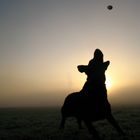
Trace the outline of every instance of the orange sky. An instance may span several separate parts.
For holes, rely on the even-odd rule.
[[[140,40],[139,36],[140,32],[139,28],[140,22],[140,2],[136,0],[119,1],[97,0],[89,1],[91,0],[83,1],[79,0],[75,1],[61,1],[52,2],[48,1],[30,2],[29,1],[19,2],[15,0],[14,2],[0,2],[0,10],[1,8],[0,17],[2,22],[0,26],[2,30],[0,33],[1,36],[0,41],[0,80],[0,107],[9,106],[38,106],[61,105],[66,95],[71,92],[80,90],[82,87],[86,79],[86,75],[79,73],[77,69],[77,65],[82,64],[88,64],[88,62],[92,57],[95,49],[100,48],[104,54],[104,60],[110,60],[111,63],[106,72],[107,78],[111,84],[107,91],[111,102],[119,104],[124,103],[132,103],[139,102],[137,98],[140,98],[140,54]],[[111,4],[115,7],[112,11],[107,10],[106,5]]]

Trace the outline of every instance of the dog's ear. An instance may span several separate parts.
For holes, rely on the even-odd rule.
[[[86,65],[79,65],[77,66],[78,70],[78,71],[82,73],[83,72],[87,72],[88,70],[88,66]]]
[[[106,71],[110,63],[110,61],[107,61],[103,63],[104,67],[104,68]]]

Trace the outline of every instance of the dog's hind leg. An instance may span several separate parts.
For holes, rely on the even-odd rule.
[[[77,118],[77,121],[79,129],[82,129],[82,120],[79,118]]]
[[[115,129],[116,127],[116,129],[118,132],[119,133],[122,135],[126,135],[125,134],[118,124],[115,119],[112,115],[113,114],[109,114],[107,117],[107,120],[112,124]]]
[[[93,140],[101,140],[98,134],[98,133],[94,127],[91,122],[87,121],[84,121],[86,126],[87,126],[89,133],[92,134],[93,138]]]
[[[58,128],[63,129],[64,129],[65,123],[66,118],[63,116],[62,115],[61,124],[60,122],[60,127]]]

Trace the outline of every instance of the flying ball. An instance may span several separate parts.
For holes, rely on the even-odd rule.
[[[107,8],[108,10],[112,10],[113,8],[113,6],[112,5],[108,5]]]

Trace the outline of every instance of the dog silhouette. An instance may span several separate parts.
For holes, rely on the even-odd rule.
[[[92,122],[100,120],[106,119],[115,127],[118,132],[124,135],[124,133],[114,118],[111,112],[111,107],[107,99],[107,92],[105,84],[105,70],[106,72],[108,66],[110,63],[109,61],[105,62],[102,61],[102,58],[101,60],[101,64],[100,62],[94,65],[94,62],[92,68],[89,64],[88,66],[84,65],[80,65],[78,66],[78,70],[81,72],[85,72],[88,76],[87,81],[81,91],[72,93],[67,96],[64,101],[64,103],[61,109],[62,119],[61,121],[60,128],[64,128],[65,122],[68,117],[74,117],[78,120],[77,121],[80,129],[82,127],[81,125],[81,121],[83,121],[87,127],[89,131],[89,133],[91,133],[95,139],[99,140],[100,139],[98,133],[92,124]]]

